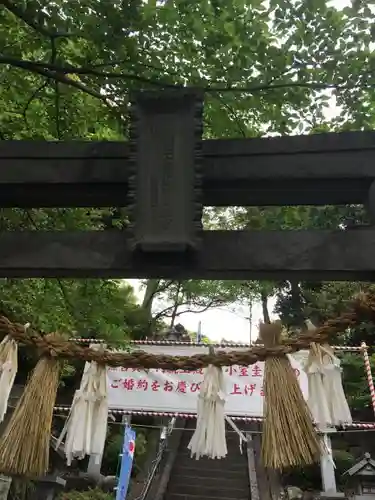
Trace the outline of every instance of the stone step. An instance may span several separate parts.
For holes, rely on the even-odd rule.
[[[210,469],[207,468],[203,469],[198,466],[200,465],[192,464],[187,465],[176,463],[173,469],[172,474],[179,477],[184,476],[203,477],[210,481],[215,480],[219,477],[224,477],[233,481],[248,480],[248,470],[242,467],[234,469],[230,469],[226,468],[221,470],[216,468]]]
[[[227,430],[225,436],[226,434],[226,440],[228,441],[232,441],[239,440],[239,435],[235,432],[230,430],[230,431]],[[184,430],[182,435],[182,439],[186,440],[190,440],[194,433],[194,431],[192,430]]]
[[[167,494],[165,498],[165,500],[217,500],[217,497],[214,497],[210,496],[210,497],[203,495],[191,495],[183,493],[175,493],[171,494]],[[247,496],[236,497],[236,500],[250,500],[250,495],[245,495]],[[221,497],[220,500],[233,500],[233,497]]]
[[[244,448],[242,453],[241,453],[238,440],[231,445],[227,444],[227,454],[225,458],[221,459],[222,460],[229,460],[233,458],[242,458],[246,456],[246,453]],[[184,444],[186,443],[181,442],[179,447],[178,454],[181,455],[190,455],[191,453],[190,448],[189,450],[188,445],[189,443]],[[214,460],[207,457],[203,457],[199,460]]]
[[[233,458],[241,458],[245,456],[246,456],[246,452],[244,449],[241,455],[241,453],[237,442],[235,446],[227,446],[227,455],[223,458],[220,460],[229,460]],[[178,452],[179,455],[191,455],[191,451],[188,447],[187,445],[180,445]],[[212,460],[219,460],[217,459],[210,459],[207,457],[202,457],[202,458],[198,460],[205,460],[203,459]]]
[[[240,439],[237,433],[227,433],[226,435],[226,439],[227,445],[230,444],[234,444],[238,445]],[[193,435],[193,432],[187,432],[185,431],[182,436],[181,438],[181,442],[184,443],[188,443],[191,439]]]
[[[192,458],[188,455],[179,456],[179,455],[176,460],[175,466],[176,465],[188,467],[192,467],[203,470],[242,470],[240,469],[246,470],[247,466],[246,461],[242,457],[238,458],[224,459],[218,460],[208,459],[202,458],[198,460]]]
[[[222,460],[238,457],[242,457],[246,455],[246,451],[244,448],[242,453],[241,455],[240,449],[238,445],[238,443],[237,442],[235,446],[227,446],[227,454]],[[189,455],[191,454],[191,450],[189,449],[187,444],[185,445],[181,445],[180,443],[180,446],[178,450],[178,453],[182,455]],[[203,459],[206,458],[208,459],[208,457],[202,457]]]
[[[199,476],[189,471],[187,475],[183,469],[182,471],[177,474],[172,476],[170,480],[170,485],[174,487],[177,483],[180,485],[190,485],[192,484],[198,486],[205,487],[208,485],[213,484],[218,487],[229,488],[235,486],[235,488],[248,490],[249,484],[248,476],[244,474],[242,475],[232,476],[228,477],[220,475],[216,473],[212,475],[205,475],[203,470]]]
[[[220,459],[211,459],[207,457],[203,457],[198,460],[219,460],[223,461],[235,459],[242,459],[245,455],[245,453],[241,454],[238,446],[234,447],[236,448],[228,448],[227,454],[224,458]],[[187,456],[185,455],[191,456],[191,450],[186,447],[188,446],[184,447],[180,447],[178,452],[179,456]]]
[[[250,424],[249,428],[249,424],[245,424],[242,422],[238,422],[238,421],[234,424],[243,432],[244,432],[252,430],[260,430],[254,428],[254,424]],[[196,428],[196,419],[190,419],[186,421],[185,429],[190,431],[191,432],[195,430]],[[236,433],[232,427],[227,421],[225,424],[226,433],[230,435],[234,435]]]
[[[204,457],[197,460],[191,457],[190,451],[187,447],[193,434],[185,432],[182,436],[178,453],[172,472],[164,500],[250,500],[250,494],[246,454],[241,454],[239,448],[239,440],[237,434],[228,433],[227,438],[228,455],[222,459],[211,459]]]
[[[218,499],[225,498],[231,498],[235,500],[246,494],[249,490],[249,488],[245,486],[241,488],[236,482],[230,480],[225,484],[217,484],[216,480],[212,480],[206,483],[205,485],[186,482],[181,479],[171,483],[168,489],[169,494],[178,493],[182,492],[187,495],[200,495],[204,497],[214,497]]]

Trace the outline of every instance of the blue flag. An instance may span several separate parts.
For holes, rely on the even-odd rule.
[[[127,493],[129,485],[131,472],[132,469],[135,446],[136,433],[130,426],[126,426],[125,429],[123,446],[122,451],[121,467],[120,472],[119,480],[117,488],[116,500],[126,500]]]

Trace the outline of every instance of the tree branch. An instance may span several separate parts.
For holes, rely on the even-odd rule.
[[[61,83],[78,88],[100,99],[105,100],[105,97],[81,83],[71,79],[65,75],[71,74],[95,76],[107,78],[132,80],[162,88],[183,88],[183,85],[152,79],[138,75],[120,72],[103,72],[92,68],[68,66],[61,66],[41,61],[20,60],[9,56],[0,56],[0,63],[7,64],[41,74],[49,78],[53,78]],[[241,93],[255,93],[263,91],[271,91],[283,89],[304,88],[315,90],[333,89],[337,90],[370,89],[375,87],[375,82],[364,81],[364,82],[345,84],[335,82],[329,83],[303,82],[289,82],[243,86],[220,86],[212,85],[203,86],[202,90],[208,93],[238,92]],[[361,78],[366,78],[370,75],[364,74]]]
[[[43,68],[41,64],[35,63],[30,61],[20,60],[6,56],[0,56],[0,64],[8,64],[14,67],[17,67],[24,70],[32,72],[72,87],[82,91],[103,102],[112,109],[114,107],[109,101],[107,97],[79,82],[70,78],[63,73],[61,73],[56,70],[51,70],[47,68]],[[46,63],[47,66],[53,66],[48,64]]]
[[[41,61],[20,60],[12,57],[4,55],[0,57],[0,63],[8,64],[30,70],[35,72],[44,71],[50,71],[63,77],[70,74],[93,76],[107,78],[132,80],[164,88],[178,88],[183,86],[181,85],[152,79],[129,73],[119,72],[114,72],[98,71],[97,69],[88,67],[75,67],[71,65],[67,65],[63,66]]]
[[[174,282],[174,280],[167,280],[165,284],[161,286],[159,285],[157,289],[154,294],[154,297],[157,294],[161,293],[167,290]]]
[[[211,308],[215,308],[219,307],[224,304],[221,302],[218,302],[216,299],[212,299],[209,303],[204,306],[202,304],[201,309],[197,310],[191,309],[185,309],[182,311],[176,313],[175,316],[180,316],[186,313],[194,313],[196,314],[205,312]],[[173,312],[175,306],[172,305],[155,314],[154,319],[155,320],[159,319],[164,316],[166,317],[170,317],[170,312]],[[190,304],[186,302],[184,303],[178,304],[178,307],[184,307]]]
[[[188,313],[192,313],[197,314],[206,312],[207,310],[215,308],[220,307],[218,303],[216,306],[214,301],[211,303],[210,303],[198,310],[188,309],[182,310],[184,311],[177,312],[176,316],[180,316],[183,314]]]
[[[236,124],[238,130],[241,136],[245,138],[247,137],[247,135],[243,125],[232,106],[227,103],[223,100],[223,98],[220,94],[216,97],[219,101],[227,110],[229,117],[232,117],[233,120]]]
[[[27,117],[27,112],[30,106],[33,101],[41,91],[45,89],[49,84],[49,80],[46,80],[43,84],[38,87],[31,95],[27,101],[22,112],[26,126],[30,128]]]
[[[171,317],[168,314],[169,311],[173,310],[173,307],[175,306],[170,306],[155,314],[153,317],[154,320],[157,320],[165,316],[167,317]]]
[[[137,61],[136,63],[128,59],[120,59],[122,60],[117,60],[102,62],[103,63],[90,64],[90,69],[96,69],[108,67],[113,66],[118,66],[124,64],[129,64],[135,66],[139,66],[150,69],[156,71],[162,72],[171,76],[180,77],[181,73],[164,68],[160,66],[157,66],[144,62]]]

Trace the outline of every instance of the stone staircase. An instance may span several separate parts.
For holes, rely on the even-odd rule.
[[[228,456],[223,460],[214,460],[203,458],[196,460],[191,458],[187,447],[192,435],[192,431],[184,431],[182,436],[177,455],[173,466],[164,500],[250,500],[250,492],[246,451],[240,454],[238,435],[228,429],[227,436]],[[196,421],[187,423],[187,428],[193,428]]]

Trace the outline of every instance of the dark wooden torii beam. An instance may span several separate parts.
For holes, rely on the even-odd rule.
[[[375,131],[359,132],[331,133],[306,136],[244,139],[202,140],[203,205],[207,206],[316,205],[359,203],[366,202],[370,185],[375,179]],[[36,141],[0,141],[0,202],[2,207],[91,207],[122,206],[127,204],[129,169],[129,144],[125,142],[67,141],[58,142]]]
[[[366,228],[346,231],[204,231],[202,235],[201,250],[189,256],[179,252],[143,255],[132,252],[130,243],[133,235],[121,231],[27,232],[14,232],[0,233],[0,277],[140,278],[144,277],[175,279],[200,278],[204,279],[273,280],[291,279],[312,281],[333,280],[375,281],[375,230]]]
[[[136,95],[131,114],[131,131],[129,143],[112,142],[0,142],[0,207],[82,207],[127,206],[132,222],[127,231],[63,232],[18,232],[0,233],[0,277],[138,277],[246,279],[373,280],[375,268],[375,232],[371,227],[332,231],[203,231],[201,225],[202,207],[209,206],[367,204],[372,214],[375,173],[375,132],[366,132],[278,138],[202,141],[203,96],[197,91],[187,89],[178,91],[146,92]]]

